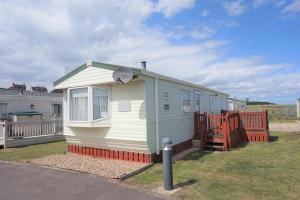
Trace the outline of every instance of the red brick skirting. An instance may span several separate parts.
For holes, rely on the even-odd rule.
[[[82,155],[86,155],[94,157],[110,159],[121,160],[131,161],[145,163],[151,163],[156,162],[161,160],[161,152],[160,155],[156,155],[155,153],[151,154],[146,153],[132,152],[117,150],[111,150],[98,148],[88,147],[79,146],[79,145],[68,144],[68,152],[77,154]],[[187,141],[174,145],[173,146],[173,155],[174,155],[192,147],[192,140],[187,140]]]

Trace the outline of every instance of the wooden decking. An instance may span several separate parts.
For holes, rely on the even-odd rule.
[[[203,148],[209,148],[221,150],[226,151],[237,146],[241,142],[269,142],[269,136],[268,115],[267,111],[259,112],[232,112],[226,111],[221,114],[210,114],[202,113],[204,114],[194,113],[195,121],[195,134],[194,138],[199,139],[201,143],[200,146]]]

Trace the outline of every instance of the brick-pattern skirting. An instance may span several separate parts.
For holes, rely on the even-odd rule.
[[[162,152],[158,155],[154,154],[156,153],[151,154],[135,152],[124,151],[118,150],[113,150],[97,148],[90,147],[86,147],[72,144],[68,144],[68,152],[77,154],[82,155],[86,155],[98,158],[102,158],[120,160],[131,161],[136,162],[147,163],[151,163],[161,161]],[[191,139],[175,145],[173,145],[173,155],[174,155],[192,147],[192,139]]]
[[[111,150],[98,148],[86,147],[70,144],[68,144],[68,152],[73,153],[75,153],[81,155],[86,155],[94,157],[110,159],[121,160],[131,161],[145,163],[152,163],[153,159],[151,154],[144,153],[132,152],[117,150]]]

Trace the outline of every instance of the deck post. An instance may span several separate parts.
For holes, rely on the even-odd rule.
[[[224,138],[224,144],[223,148],[225,152],[226,151],[228,150],[228,145],[229,129],[229,115],[228,111],[226,111],[223,116],[225,117],[223,119],[221,118],[223,122],[222,121],[222,126]],[[221,116],[222,118],[222,113]]]
[[[56,135],[56,118],[54,118],[53,123],[54,124],[53,127],[54,131],[53,129],[54,132],[54,135]]]
[[[7,130],[6,132],[7,128],[7,121],[5,120],[2,124],[2,129],[3,143],[3,148],[7,148]]]

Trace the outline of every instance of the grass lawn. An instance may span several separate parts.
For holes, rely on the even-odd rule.
[[[26,162],[31,160],[37,158],[53,154],[62,154],[66,153],[67,149],[67,145],[65,141],[60,141],[62,142],[54,142],[50,143],[33,145],[24,147],[12,148],[4,149],[0,149],[0,160],[13,161],[22,162]]]
[[[245,146],[226,153],[218,152],[196,152],[187,156],[182,160],[174,162],[174,183],[184,187],[172,196],[180,199],[275,199],[300,199],[300,132],[296,133],[286,133],[272,132],[272,142],[268,143],[250,143]],[[148,170],[138,175],[127,180],[128,183],[154,190],[163,184],[162,164],[157,164]]]

